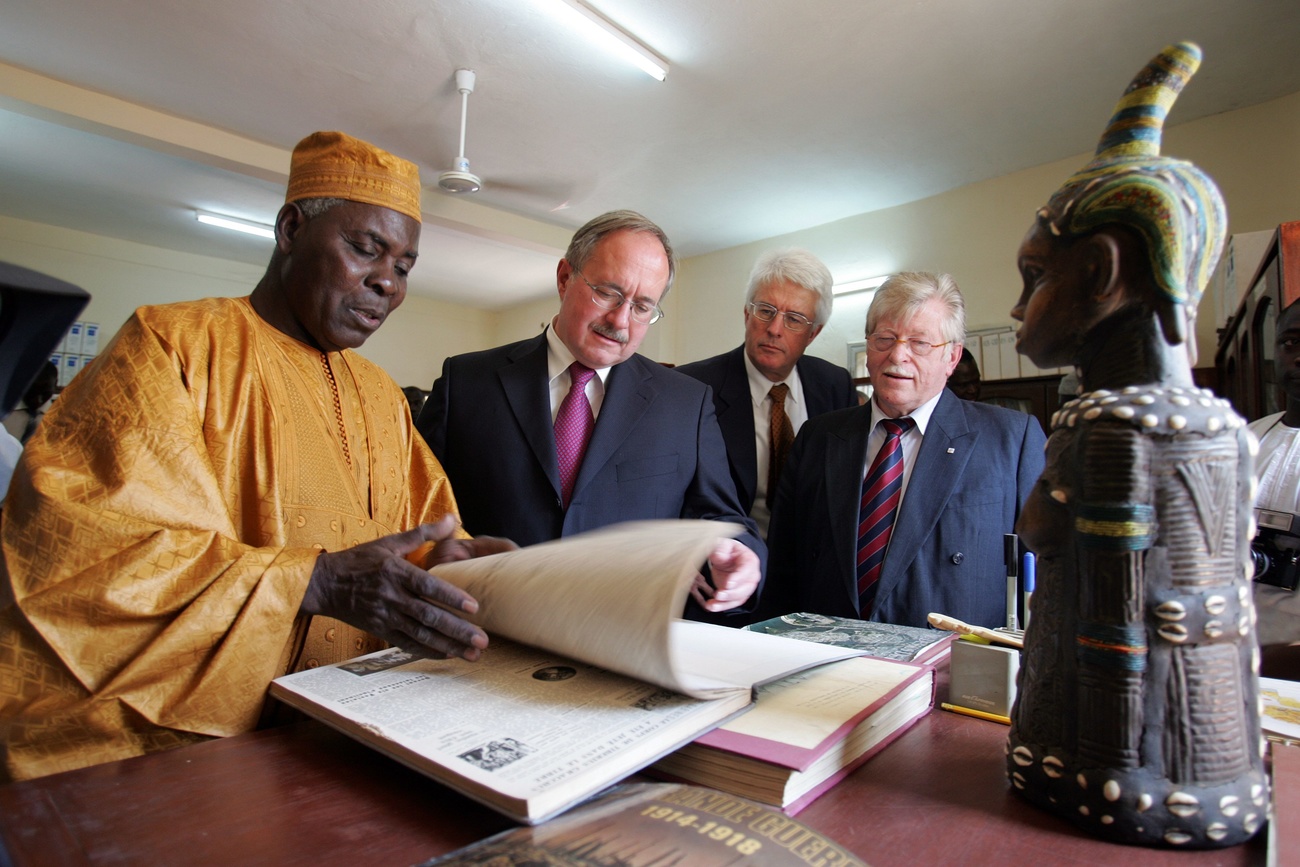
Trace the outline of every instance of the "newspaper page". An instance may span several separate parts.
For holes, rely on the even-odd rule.
[[[341,664],[308,670],[277,679],[272,694],[337,726],[422,771],[448,780],[437,768],[449,770],[457,788],[523,820],[533,822],[601,789],[687,742],[703,730],[749,706],[751,690],[733,690],[727,699],[701,701],[556,655],[497,639],[479,662],[421,659],[398,649],[384,650]]]

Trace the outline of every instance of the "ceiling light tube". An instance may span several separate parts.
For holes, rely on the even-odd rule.
[[[664,81],[670,68],[668,62],[623,29],[580,0],[554,0],[553,8],[566,9],[573,13],[565,17],[569,22],[578,26],[590,35],[596,35],[607,44],[615,48],[626,59],[659,81]]]
[[[834,296],[853,294],[876,289],[886,281],[889,275],[883,275],[842,283],[836,284],[831,288]]]
[[[195,211],[196,217],[198,222],[258,236],[269,239],[274,239],[275,235],[273,227],[269,225],[235,218],[222,216],[202,211]]]

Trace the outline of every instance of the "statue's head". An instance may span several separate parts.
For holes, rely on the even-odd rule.
[[[1194,340],[1189,338],[1196,308],[1222,249],[1227,217],[1222,198],[1213,181],[1194,164],[1160,155],[1163,124],[1168,111],[1200,63],[1201,49],[1188,42],[1166,47],[1131,82],[1100,139],[1094,158],[1065,182],[1040,210],[1022,249],[1022,274],[1026,247],[1032,246],[1037,255],[1068,252],[1101,232],[1132,261],[1126,263],[1125,277],[1142,281],[1150,290],[1145,300],[1159,317],[1164,338],[1172,345],[1186,343],[1194,356]],[[1023,319],[1032,291],[1028,272],[1024,294],[1013,315]]]

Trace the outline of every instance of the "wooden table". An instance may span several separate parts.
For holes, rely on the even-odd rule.
[[[511,826],[508,820],[313,721],[0,787],[0,835],[14,866],[142,864],[412,865]],[[1148,865],[1263,865],[1266,857],[1265,833],[1246,845],[1225,850],[1189,852],[1134,848],[1101,842],[1011,795],[1002,770],[1006,727],[937,710],[798,816],[873,865],[1070,865],[1120,863]]]

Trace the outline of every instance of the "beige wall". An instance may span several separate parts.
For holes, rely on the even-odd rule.
[[[247,294],[260,276],[260,270],[242,263],[182,253],[6,217],[0,216],[0,260],[30,268],[84,288],[93,296],[81,318],[101,325],[101,348],[138,306],[207,297]]]
[[[264,270],[242,263],[178,252],[0,216],[0,260],[27,267],[85,288],[93,297],[80,319],[99,323],[101,349],[137,307],[206,297],[248,295]],[[489,312],[410,295],[406,302],[362,349],[362,354],[383,366],[401,384],[428,388],[440,370],[443,356],[493,345],[495,316]]]
[[[779,247],[802,246],[822,257],[840,282],[905,270],[930,270],[951,272],[967,297],[970,328],[1012,324],[1008,312],[1020,292],[1014,254],[1037,209],[1064,180],[1088,160],[1090,153],[969,186],[912,203],[685,260],[677,290],[677,337],[666,360],[681,363],[725,351],[743,340],[741,305],[749,269],[759,253]],[[1281,222],[1300,219],[1300,96],[1300,92],[1268,103],[1169,128],[1165,137],[1165,153],[1195,162],[1215,178],[1228,204],[1231,233],[1269,229]],[[837,303],[836,316],[808,351],[843,364],[846,342],[862,339],[863,302]],[[1213,357],[1213,323],[1207,314],[1198,325],[1202,364]]]
[[[741,302],[749,269],[760,252],[779,247],[805,246],[824,259],[840,282],[911,268],[951,272],[966,293],[971,328],[1010,324],[1008,312],[1019,292],[1013,256],[1035,210],[1089,155],[1084,153],[1065,160],[972,185],[903,206],[857,216],[767,240],[683,260],[676,285],[664,304],[667,318],[652,327],[641,349],[648,357],[677,364],[722,352],[742,342]],[[29,267],[87,288],[94,296],[83,318],[101,324],[101,347],[136,306],[207,296],[247,294],[260,276],[260,268],[0,217],[0,259]],[[1300,217],[1300,92],[1268,103],[1170,128],[1165,135],[1165,152],[1197,163],[1216,179],[1228,203],[1231,233],[1263,230]],[[555,313],[559,300],[554,295],[495,314],[412,295],[362,351],[387,369],[401,385],[429,386],[446,356],[533,336]],[[865,298],[837,301],[835,317],[811,347],[810,352],[844,365],[847,342],[861,340]],[[1198,328],[1202,362],[1213,357],[1213,323],[1207,314]]]

